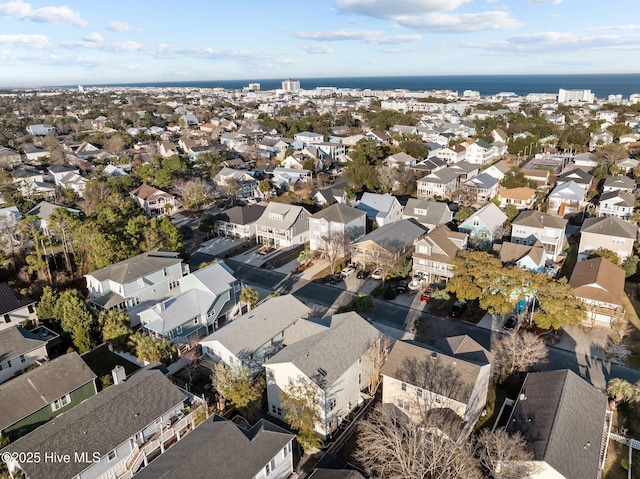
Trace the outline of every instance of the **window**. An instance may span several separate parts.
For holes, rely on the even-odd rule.
[[[193,324],[196,325],[198,324],[198,319],[196,316],[193,320]]]
[[[331,398],[329,402],[329,410],[332,411],[336,406],[336,400],[335,398]]]
[[[274,413],[275,415],[276,411],[276,406],[274,403],[272,406],[272,413]]]
[[[402,383],[401,385],[401,389],[402,391],[406,391],[407,390],[407,386],[406,383]]]
[[[283,412],[281,407],[277,407],[277,415],[282,416]]]
[[[4,315],[4,320],[6,323],[10,323],[11,322],[9,313]]]
[[[283,452],[283,457],[286,458],[288,454],[288,445],[284,447]]]
[[[267,464],[265,467],[265,473],[266,475],[270,475],[271,471],[270,464]]]
[[[110,461],[116,458],[117,457],[117,453],[115,449],[108,453],[108,460]]]
[[[275,460],[276,459],[272,459],[270,463],[272,471],[273,469],[274,471],[276,467]]]
[[[20,361],[21,363],[25,363],[26,361],[25,355],[20,355]]]
[[[358,376],[358,384],[361,384],[362,382],[362,373],[359,373]]]
[[[163,268],[163,276],[166,276],[164,277],[168,276],[168,270],[167,268]]]
[[[134,306],[138,305],[140,302],[140,300],[138,296],[133,296],[129,301],[129,305],[133,307]]]
[[[29,314],[33,314],[35,311],[34,306],[29,304],[28,309]]]
[[[422,389],[418,388],[416,388],[416,396],[420,398],[422,397],[423,393]]]
[[[179,286],[179,282],[177,278],[172,278],[174,279],[170,280],[168,284],[169,290],[171,290],[178,287]]]
[[[215,316],[215,309],[210,310],[207,314],[207,318],[209,318],[213,316]]]
[[[397,398],[396,401],[396,405],[401,409],[403,409],[407,411],[410,411],[411,408],[410,403],[409,401],[403,398]]]
[[[440,404],[442,403],[442,398],[439,396],[435,396],[435,400],[434,398],[435,403]]]
[[[70,403],[70,397],[67,393],[67,395],[63,396],[60,398],[55,400],[51,405],[52,411],[56,411]]]

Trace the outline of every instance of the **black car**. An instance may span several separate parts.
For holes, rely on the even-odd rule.
[[[356,275],[357,279],[366,279],[369,275],[370,274],[368,271],[364,270],[359,270]]]
[[[403,293],[406,292],[407,288],[407,284],[408,284],[406,280],[401,280],[397,283],[396,287],[396,291],[399,293]]]
[[[452,306],[449,313],[451,317],[458,317],[464,312],[467,307],[467,303],[462,301],[456,301]]]
[[[344,280],[344,276],[343,276],[340,274],[334,274],[329,277],[329,283],[334,285],[339,283]]]
[[[503,325],[503,328],[508,331],[511,331],[515,329],[518,323],[518,321],[517,316],[513,315],[510,315],[505,321]]]

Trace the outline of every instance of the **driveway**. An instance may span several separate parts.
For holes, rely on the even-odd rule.
[[[222,237],[216,237],[201,244],[197,252],[200,253],[216,257],[223,256],[225,252],[239,245],[240,245],[247,241],[243,239],[234,239]]]

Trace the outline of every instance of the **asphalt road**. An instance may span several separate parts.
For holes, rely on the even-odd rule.
[[[332,308],[336,308],[349,302],[355,294],[333,286],[301,279],[297,277],[254,267],[227,259],[226,261],[235,272],[236,277],[249,285],[280,292],[282,294],[293,294],[302,301]],[[402,330],[410,330],[414,320],[420,316],[425,317],[427,336],[432,340],[454,335],[467,334],[487,349],[502,335],[469,323],[441,317],[381,300],[375,300],[374,311],[367,316],[372,320]],[[636,370],[623,365],[602,360],[585,354],[578,356],[573,352],[549,346],[549,362],[541,366],[541,370],[570,369],[593,384],[597,388],[604,389],[608,380],[613,377],[620,377],[634,383],[640,379],[640,370]]]

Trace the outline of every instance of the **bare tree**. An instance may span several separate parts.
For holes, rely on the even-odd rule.
[[[428,423],[419,424],[411,421],[399,420],[393,413],[378,406],[358,427],[357,447],[354,456],[369,474],[382,479],[478,479],[482,477],[477,459],[473,455],[471,444],[454,442]]]
[[[532,333],[526,332],[520,334],[516,331],[506,335],[493,346],[492,351],[495,357],[496,373],[500,382],[510,375],[516,372],[524,372],[529,370],[535,366],[546,362],[548,358],[548,354],[546,346],[542,338]]]
[[[523,436],[519,433],[511,435],[503,429],[499,428],[492,431],[486,429],[482,430],[476,438],[476,454],[482,465],[489,473],[492,478],[524,479],[535,473],[537,468],[531,462],[534,456],[526,447],[526,442]]]
[[[384,334],[380,334],[373,345],[369,348],[365,356],[368,361],[369,382],[368,391],[369,395],[374,396],[382,381],[381,370],[388,357],[389,352],[394,342],[393,338]]]
[[[344,258],[349,250],[350,240],[350,234],[346,232],[337,230],[330,230],[324,235],[320,237],[320,249],[323,255],[329,262],[332,274],[334,274],[338,262],[343,258]]]

